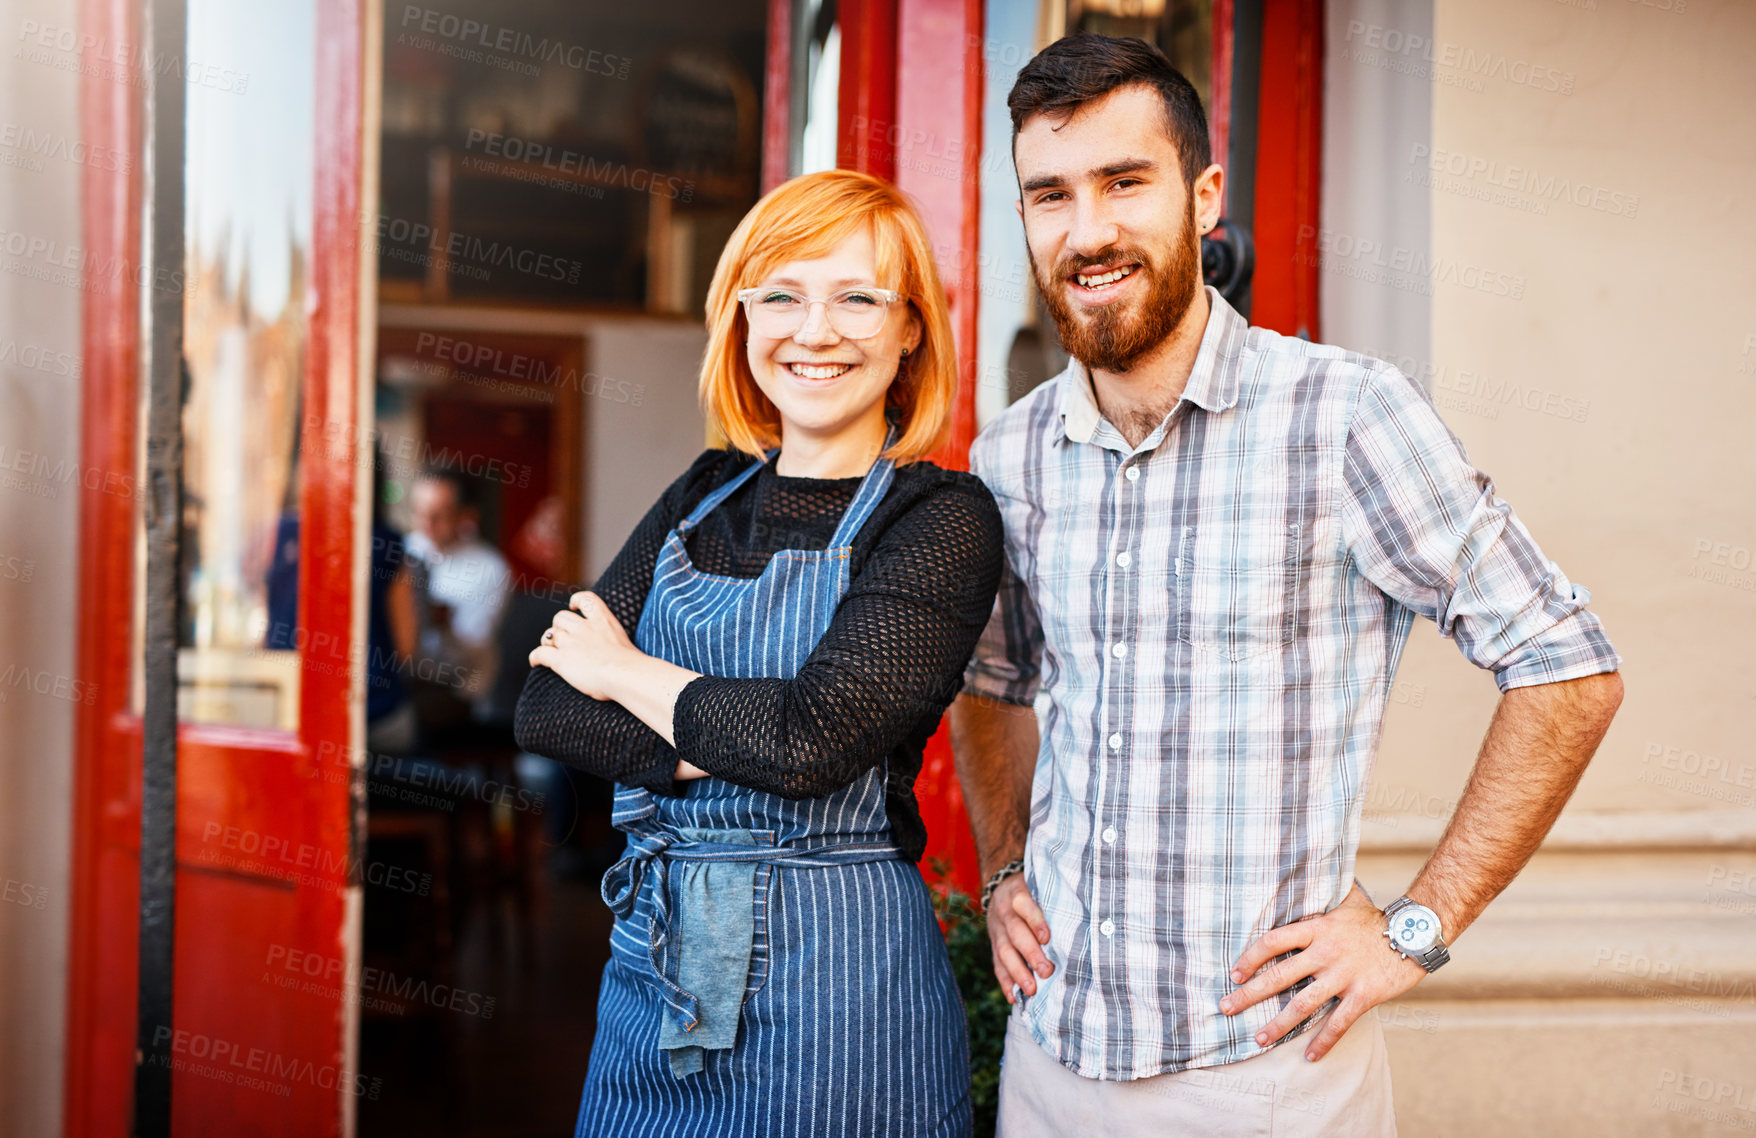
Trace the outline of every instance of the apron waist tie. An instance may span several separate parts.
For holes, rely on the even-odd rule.
[[[807,869],[897,859],[902,851],[888,840],[814,839],[778,847],[765,835],[749,829],[675,828],[631,831],[628,853],[604,875],[601,891],[605,902],[617,919],[630,919],[648,873],[654,874],[649,940],[651,964],[664,1003],[659,1022],[659,1048],[668,1052],[673,1076],[679,1078],[702,1070],[705,1051],[733,1047],[754,943],[755,870],[760,864]],[[671,914],[671,861],[677,862],[678,915]]]

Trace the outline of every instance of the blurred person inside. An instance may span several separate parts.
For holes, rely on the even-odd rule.
[[[431,676],[416,676],[415,705],[423,740],[433,745],[440,730],[486,715],[500,659],[498,632],[507,601],[510,573],[506,557],[480,535],[480,517],[473,480],[454,470],[436,466],[421,473],[410,492],[414,528],[403,540],[412,566],[419,621],[419,649]]]

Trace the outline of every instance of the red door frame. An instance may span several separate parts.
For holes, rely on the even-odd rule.
[[[358,592],[354,562],[358,366],[363,0],[322,0],[317,26],[316,184],[302,447],[300,621],[310,644],[337,644],[339,656],[308,648],[303,659],[298,733],[193,725],[179,727],[174,1028],[188,1033],[171,1050],[192,1066],[173,1073],[173,1127],[177,1133],[338,1134],[351,1110],[349,1017],[338,987],[333,997],[262,983],[269,951],[307,952],[348,962],[348,911],[359,892],[350,750],[352,599]],[[141,721],[129,708],[135,538],[141,494],[135,484],[142,326],[131,273],[109,289],[94,281],[85,292],[78,676],[97,696],[77,711],[65,1111],[67,1135],[118,1138],[131,1129],[138,936]],[[86,167],[81,192],[83,243],[91,265],[138,264],[144,189],[137,161],[116,172]],[[143,133],[139,87],[87,71],[80,84],[82,134],[88,144],[139,155]],[[204,858],[233,832],[313,851],[298,885],[254,869],[214,869]],[[127,0],[81,0],[81,30],[102,42],[139,43],[138,4]],[[285,1095],[248,1086],[247,1075],[289,1087]]]
[[[977,355],[980,273],[978,269],[982,100],[985,71],[981,44],[985,26],[983,0],[896,0],[896,36],[888,72],[896,138],[934,138],[930,147],[905,150],[902,163],[892,153],[890,177],[915,201],[938,254],[940,276],[946,290],[957,353],[959,385],[948,439],[932,457],[942,467],[965,469],[976,432]],[[950,743],[948,724],[943,721],[925,748],[917,793],[928,834],[927,863],[942,862],[948,867],[947,884],[979,897],[980,877],[976,849]],[[856,123],[848,114],[845,86],[840,110],[841,122]]]
[[[1319,262],[1314,239],[1319,223],[1322,147],[1324,16],[1322,0],[1265,0],[1262,16],[1254,230],[1256,265],[1252,288],[1252,323],[1284,333],[1319,340]]]
[[[82,461],[85,467],[112,475],[98,480],[127,489],[124,494],[82,487],[80,510],[80,614],[76,650],[78,675],[98,693],[76,711],[73,833],[64,1130],[72,1137],[127,1134],[133,1088],[139,895],[140,725],[128,709],[136,501],[135,480],[142,307],[131,289],[93,287],[83,294]],[[137,160],[116,173],[85,167],[81,187],[82,246],[95,263],[137,265],[141,242],[141,165]],[[114,83],[91,68],[80,78],[81,134],[87,145],[125,154],[140,154],[142,105],[132,84]],[[81,29],[121,43],[139,43],[138,6],[127,0],[82,0]]]

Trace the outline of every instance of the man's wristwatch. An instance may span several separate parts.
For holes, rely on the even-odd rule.
[[[1431,973],[1450,960],[1449,952],[1443,938],[1440,920],[1434,911],[1413,901],[1405,895],[1399,898],[1384,910],[1389,925],[1384,933],[1393,949]]]

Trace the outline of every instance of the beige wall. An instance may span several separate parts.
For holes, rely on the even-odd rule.
[[[594,323],[588,346],[591,369],[599,375],[625,380],[639,396],[624,402],[595,401],[588,411],[586,454],[591,465],[585,532],[587,580],[595,580],[619,551],[648,509],[705,447],[705,423],[697,398],[697,382],[707,335],[700,322],[600,321]]]
[[[0,70],[0,465],[9,475],[0,486],[0,1135],[54,1135],[60,1131],[69,907],[73,703],[55,694],[73,695],[75,591],[63,585],[76,577],[78,492],[71,465],[78,460],[80,291],[30,275],[47,267],[27,251],[32,240],[54,241],[61,249],[81,245],[78,200],[81,166],[66,158],[79,138],[77,76],[13,57],[12,44],[25,21],[70,28],[76,24],[74,0],[0,0],[0,35],[8,44]],[[66,480],[17,473],[17,463],[33,469],[40,458],[43,468],[70,474]]]
[[[1633,218],[1557,202],[1543,217],[1442,193],[1434,195],[1434,245],[1440,255],[1479,259],[1528,278],[1526,297],[1517,303],[1455,289],[1439,293],[1432,309],[1435,349],[1442,358],[1591,402],[1583,424],[1508,408],[1495,420],[1454,416],[1479,462],[1495,473],[1557,559],[1594,588],[1597,604],[1628,661],[1630,697],[1575,806],[1595,810],[1701,810],[1726,806],[1703,796],[1639,784],[1648,743],[1689,748],[1756,770],[1756,680],[1751,647],[1756,631],[1756,464],[1756,380],[1751,337],[1756,330],[1756,85],[1756,4],[1694,0],[1679,14],[1621,0],[1598,0],[1598,10],[1461,0],[1439,4],[1439,35],[1461,43],[1478,43],[1578,75],[1572,96],[1560,96],[1500,83],[1477,95],[1441,86],[1435,96],[1434,144],[1639,198]],[[1743,548],[1742,588],[1691,577],[1698,541]]]
[[[1329,88],[1375,84],[1390,97],[1431,98],[1429,139],[1392,136],[1371,116],[1327,120],[1326,161],[1354,160],[1356,180],[1388,179],[1429,199],[1429,272],[1367,271],[1370,257],[1324,271],[1325,340],[1414,357],[1446,419],[1555,561],[1585,586],[1626,662],[1627,702],[1544,853],[1458,945],[1454,964],[1386,1013],[1404,1132],[1465,1135],[1746,1133],[1756,1130],[1756,505],[1756,213],[1750,187],[1756,184],[1756,3],[1706,0],[1436,0],[1426,33],[1414,6],[1335,0],[1328,44]],[[1370,795],[1360,875],[1382,901],[1407,886],[1457,797],[1495,700],[1492,681],[1423,624],[1410,639]],[[1359,315],[1361,289],[1425,298],[1431,355],[1399,347]],[[1326,211],[1325,225],[1398,244],[1381,222]]]

